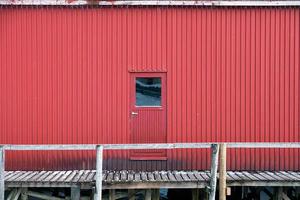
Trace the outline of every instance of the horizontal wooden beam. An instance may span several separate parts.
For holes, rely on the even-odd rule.
[[[243,1],[241,0],[232,0],[234,1],[226,0],[211,0],[213,1],[205,0],[114,0],[116,1],[106,0],[96,1],[91,3],[91,1],[83,0],[68,1],[66,0],[21,0],[23,1],[15,0],[1,0],[0,5],[34,5],[57,6],[82,6],[86,5],[111,6],[300,6],[300,2],[295,0],[294,2],[289,0],[285,1],[279,0],[280,1],[273,0],[275,1],[265,0],[267,1],[259,0],[252,0],[254,1],[248,0]]]
[[[210,148],[212,144],[222,144],[220,143],[160,143],[156,144],[102,144],[104,150],[119,150],[140,149],[193,149],[206,148]],[[40,151],[43,150],[95,150],[97,145],[98,144],[67,144],[69,145],[63,144],[57,144],[55,145],[2,145],[5,150],[21,151],[34,150]],[[283,143],[277,142],[273,143],[269,142],[251,142],[247,143],[246,141],[242,143],[226,143],[227,148],[300,148],[300,142],[295,142]]]
[[[104,182],[102,188],[105,189],[144,189],[151,188],[155,189],[162,188],[204,188],[209,184],[206,182],[128,182],[126,183],[105,184]],[[20,188],[18,187],[27,188],[32,188],[30,187],[39,188],[71,188],[77,186],[81,188],[79,189],[90,189],[94,187],[96,185],[93,183],[87,184],[81,183],[83,184],[72,184],[64,182],[49,184],[51,183],[42,183],[44,182],[33,183],[27,182],[29,183],[24,183],[20,184],[16,183],[6,183],[6,187],[9,188]]]
[[[254,187],[264,187],[268,186],[273,187],[300,187],[300,181],[265,181],[237,181],[233,182],[227,182],[227,186],[232,187],[237,186],[237,187],[241,186]]]
[[[147,182],[126,182],[128,183],[123,183],[107,184],[103,183],[103,189],[145,189],[150,187],[154,189],[159,188],[167,188],[171,189],[182,188],[191,188],[189,189],[198,188],[205,188],[210,184],[207,182]],[[228,187],[239,187],[243,186],[254,187],[263,187],[267,186],[274,187],[300,187],[300,182],[298,181],[293,182],[291,181],[243,181],[226,182]],[[6,187],[9,188],[24,187],[22,188],[38,187],[43,188],[47,187],[58,188],[58,187],[63,188],[70,188],[76,186],[80,186],[81,189],[90,189],[94,187],[94,183],[80,184],[62,183],[64,182],[58,183],[52,183],[54,184],[40,182],[38,183],[31,183],[23,183],[22,184],[16,183],[6,183]]]

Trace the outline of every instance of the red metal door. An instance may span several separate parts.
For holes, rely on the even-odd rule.
[[[166,130],[166,77],[164,73],[131,73],[130,117],[131,139],[131,143],[164,143],[167,141]],[[136,160],[166,160],[166,150],[131,150],[131,159]]]

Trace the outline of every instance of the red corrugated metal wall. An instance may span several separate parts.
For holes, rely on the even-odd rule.
[[[299,119],[299,102],[300,10],[295,8],[158,8],[96,8],[25,7],[21,8],[0,8],[0,131],[1,143],[26,144],[37,144],[118,143],[129,143],[129,71],[165,71],[167,75],[167,126],[168,142],[208,142],[215,141],[246,142],[274,141],[281,142],[300,142]],[[128,153],[118,151],[106,153],[105,167],[111,169],[122,168],[141,169],[204,169],[209,167],[209,156],[206,151],[177,150],[168,152],[168,161],[128,161]],[[27,152],[25,153],[8,153],[7,158],[7,169],[23,169],[92,168],[94,164],[94,152],[38,153]],[[232,169],[283,169],[300,170],[299,150],[229,150],[228,167]]]

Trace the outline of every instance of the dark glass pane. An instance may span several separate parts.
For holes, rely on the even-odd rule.
[[[136,78],[136,106],[161,106],[161,78],[156,78]]]

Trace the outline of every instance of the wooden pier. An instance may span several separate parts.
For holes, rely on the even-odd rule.
[[[4,145],[0,147],[0,200],[4,200],[4,191],[9,192],[8,200],[17,199],[21,196],[25,199],[29,196],[39,197],[43,199],[42,195],[34,192],[29,189],[34,188],[71,188],[71,200],[80,200],[80,190],[92,190],[94,195],[95,200],[102,199],[102,190],[109,190],[112,197],[114,196],[114,191],[118,189],[128,189],[129,197],[132,189],[144,189],[147,191],[156,190],[156,192],[145,192],[149,199],[156,199],[150,194],[157,194],[157,189],[161,188],[176,189],[188,188],[197,190],[206,188],[208,199],[214,200],[216,193],[217,179],[219,179],[219,199],[226,199],[226,189],[232,187],[300,187],[300,172],[290,171],[226,171],[226,148],[300,148],[300,143],[229,143],[225,144],[205,143],[177,143],[173,144],[128,144],[86,145]],[[103,150],[149,149],[175,149],[178,148],[212,148],[211,164],[211,171],[158,171],[152,172],[136,171],[102,171]],[[97,152],[96,161],[96,170],[51,171],[5,171],[4,167],[5,159],[5,151],[20,151],[23,150],[94,150]],[[277,192],[280,197],[286,195],[280,188]],[[218,165],[218,159],[220,163],[219,173],[217,173]],[[58,198],[51,198],[51,199],[62,200]],[[194,192],[195,196],[199,193]]]

